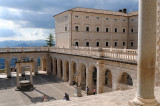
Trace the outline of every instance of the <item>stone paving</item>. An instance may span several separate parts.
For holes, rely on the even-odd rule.
[[[12,77],[11,79],[7,79],[5,74],[0,73],[0,106],[21,106],[35,104],[42,102],[42,100],[43,94],[47,95],[47,98],[49,102],[51,101],[58,100],[62,100],[64,96],[64,93],[68,93],[72,98],[74,95],[74,87],[69,85],[65,83],[60,80],[59,80],[52,75],[48,75],[43,72],[42,72],[38,75],[37,76],[33,76],[33,79],[34,87],[37,87],[32,91],[15,91],[16,87],[16,73],[14,72],[12,72]],[[28,76],[25,78],[29,78],[29,76]]]

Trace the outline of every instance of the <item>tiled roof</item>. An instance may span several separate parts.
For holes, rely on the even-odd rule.
[[[82,12],[92,13],[103,14],[113,15],[124,16],[131,16],[138,15],[138,11],[133,12],[129,13],[118,12],[114,11],[105,10],[97,9],[86,8],[76,7],[78,8],[74,8],[67,10],[68,11]],[[60,13],[56,15],[54,16],[56,16],[60,14],[62,14]],[[63,13],[66,12],[65,10],[64,12],[61,13]]]

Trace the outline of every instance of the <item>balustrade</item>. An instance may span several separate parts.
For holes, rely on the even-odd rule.
[[[116,60],[125,61],[136,62],[137,60],[137,50],[125,49],[106,48],[90,47],[80,47],[64,48],[48,47],[23,47],[21,48],[0,48],[0,53],[8,53],[8,52],[10,53],[23,52],[21,53],[26,52],[53,52],[65,54],[71,54],[85,56],[94,57],[101,58],[99,57],[112,59]]]

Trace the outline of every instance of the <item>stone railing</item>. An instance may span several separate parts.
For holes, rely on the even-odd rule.
[[[53,52],[65,54],[77,55],[84,56],[92,57],[96,58],[100,58],[116,60],[121,61],[136,62],[137,60],[137,50],[126,49],[122,49],[106,48],[90,47],[80,47],[64,48],[48,47],[25,47],[21,48],[0,48],[0,53],[21,52],[35,52],[39,51],[48,52]]]
[[[4,53],[17,52],[29,52],[42,51],[47,51],[50,49],[47,47],[21,47],[23,48],[18,47],[16,48],[0,48],[0,53]]]

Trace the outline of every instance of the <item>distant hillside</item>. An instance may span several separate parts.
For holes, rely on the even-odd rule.
[[[0,48],[7,47],[40,47],[47,46],[46,43],[46,41],[45,40],[41,40],[29,41],[17,41],[10,40],[6,41],[0,41]]]

